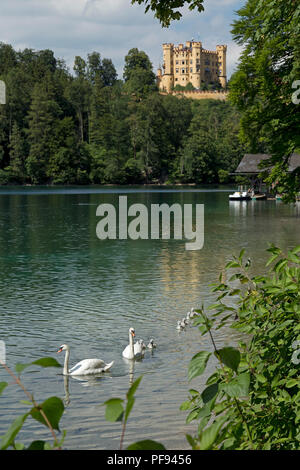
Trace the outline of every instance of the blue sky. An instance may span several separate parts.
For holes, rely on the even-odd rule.
[[[135,47],[146,52],[151,60],[155,73],[162,60],[162,43],[169,42],[176,44],[193,39],[202,41],[204,48],[215,50],[216,44],[228,44],[227,63],[227,73],[229,78],[233,72],[241,50],[233,41],[230,32],[230,26],[236,16],[235,13],[247,0],[204,0],[205,11],[201,14],[195,11],[191,12],[186,8],[183,9],[183,18],[179,21],[174,21],[169,28],[162,28],[159,22],[153,16],[152,12],[144,14],[144,6],[132,5],[130,0],[1,0],[0,19],[0,41],[12,44],[15,49],[31,48],[37,50],[48,48],[53,50],[56,56],[65,60],[68,66],[72,68],[75,56],[79,55],[86,59],[87,54],[94,51],[100,52],[102,57],[111,58],[121,78],[122,76],[125,56],[130,49]]]

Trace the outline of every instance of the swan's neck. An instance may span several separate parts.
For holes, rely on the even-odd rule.
[[[134,357],[134,347],[133,338],[131,333],[129,333],[129,338],[130,350],[132,354],[132,357]]]
[[[67,349],[65,355],[64,366],[63,373],[64,375],[68,375],[69,369],[68,370],[69,358],[70,353],[69,349]]]

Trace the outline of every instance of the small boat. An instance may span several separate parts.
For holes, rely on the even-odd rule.
[[[263,200],[267,199],[267,198],[266,194],[262,193],[259,193],[255,194],[251,197],[253,201],[254,200]]]
[[[240,200],[238,201],[245,200],[250,200],[251,198],[250,193],[249,195],[248,191],[237,191],[233,194],[229,195],[229,200],[234,200],[232,201]]]

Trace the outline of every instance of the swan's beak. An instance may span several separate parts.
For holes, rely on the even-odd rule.
[[[131,332],[132,336],[135,337],[135,333],[133,332]]]
[[[58,348],[60,349],[56,352],[59,353],[64,349],[61,347],[62,348]]]

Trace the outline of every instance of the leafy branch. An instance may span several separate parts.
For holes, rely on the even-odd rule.
[[[300,387],[297,368],[293,362],[293,344],[300,339],[300,246],[293,248],[285,256],[278,247],[271,245],[267,250],[271,255],[267,265],[269,273],[263,276],[250,277],[248,271],[251,264],[250,260],[244,261],[244,250],[226,265],[226,270],[237,269],[226,284],[222,273],[218,285],[214,285],[213,292],[220,292],[216,303],[209,308],[215,311],[209,318],[202,308],[197,311],[199,315],[194,322],[202,335],[208,334],[212,343],[214,356],[218,359],[219,366],[206,382],[207,386],[201,393],[191,388],[189,399],[181,405],[181,410],[190,410],[186,421],[199,420],[197,437],[186,436],[193,449],[300,449],[299,421],[300,409]],[[245,338],[245,342],[239,341],[239,347],[224,347],[218,350],[211,329],[225,326],[238,330]],[[202,351],[194,356],[189,364],[188,377],[191,380],[204,373],[212,352]],[[236,307],[227,306],[225,301],[234,298]],[[240,281],[241,289],[231,285],[232,281]],[[217,317],[224,314],[219,325],[217,325]]]
[[[29,416],[43,424],[50,430],[53,440],[53,446],[43,441],[34,441],[29,445],[28,449],[32,450],[51,449],[60,449],[66,434],[63,432],[63,438],[59,441],[56,435],[55,430],[59,431],[59,422],[64,410],[64,406],[62,400],[57,397],[51,397],[45,400],[42,404],[38,404],[34,398],[33,394],[26,389],[20,378],[21,372],[26,368],[33,365],[44,367],[62,367],[54,358],[46,357],[37,360],[28,364],[22,364],[18,363],[15,367],[17,375],[4,363],[0,361],[0,363],[12,378],[17,385],[22,389],[29,401],[22,401],[22,403],[33,406],[28,412],[16,418],[11,425],[0,443],[0,449],[4,450],[10,447],[20,449],[24,449],[25,445],[19,443],[15,444],[15,439],[28,417]],[[0,395],[9,384],[6,382],[0,382]]]

